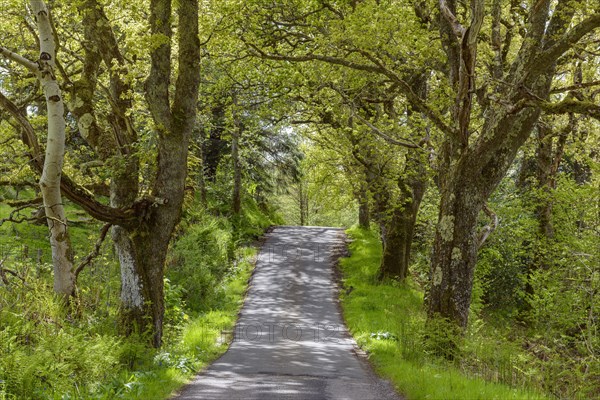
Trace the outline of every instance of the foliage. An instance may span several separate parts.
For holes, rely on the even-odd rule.
[[[78,278],[78,297],[72,307],[64,307],[50,289],[53,274],[46,221],[33,215],[40,210],[35,155],[26,142],[23,127],[5,105],[12,103],[29,122],[42,151],[48,135],[45,100],[35,76],[0,52],[0,187],[0,267],[5,274],[0,281],[0,398],[163,398],[225,349],[215,339],[234,322],[251,266],[249,245],[273,224],[351,226],[365,207],[378,233],[351,228],[353,256],[342,261],[345,290],[343,305],[350,328],[381,372],[391,377],[407,396],[417,398],[536,398],[538,390],[562,398],[600,398],[599,352],[600,209],[598,5],[591,0],[517,1],[500,0],[444,1],[210,1],[199,3],[201,58],[201,86],[186,116],[195,116],[188,159],[179,158],[179,173],[159,174],[160,151],[180,130],[166,135],[147,94],[169,79],[148,82],[152,53],[172,41],[174,53],[164,57],[163,78],[178,76],[188,63],[176,64],[183,19],[177,12],[193,2],[155,1],[174,5],[169,23],[174,35],[149,34],[150,1],[49,1],[58,45],[56,76],[68,104],[66,151],[63,172],[95,208],[108,209],[108,220],[125,208],[143,222],[185,197],[182,210],[173,208],[173,224],[183,215],[172,241],[170,229],[161,249],[169,249],[164,272],[165,342],[160,350],[149,350],[142,336],[119,336],[121,273],[110,234]],[[405,210],[416,192],[408,183],[418,176],[429,185],[417,213],[408,282],[376,281],[382,247],[396,210]],[[445,279],[461,269],[454,251],[464,244],[471,256],[450,286],[454,305],[466,305],[469,324],[461,336],[445,322],[426,318],[423,309],[435,283],[432,264],[438,263]],[[0,43],[30,59],[40,58],[35,22],[21,0],[3,0]],[[76,264],[92,252],[101,223],[74,203],[64,201]],[[439,217],[459,210],[472,223],[454,244],[443,239],[434,247]],[[196,95],[177,96],[191,86],[171,80],[159,100],[167,111]],[[185,193],[167,204],[154,196],[176,174],[182,186],[186,172]],[[89,112],[77,115],[85,96],[102,135],[89,137]],[[127,204],[115,206],[117,181],[133,176],[124,189]],[[438,239],[451,238],[455,225],[440,224]],[[438,357],[445,343],[452,346],[453,362]],[[233,211],[233,192],[241,188],[241,212]],[[154,237],[133,230],[130,236],[143,242]],[[106,15],[90,25],[92,10]],[[182,156],[187,149],[184,143],[171,156]],[[127,158],[138,167],[128,172]],[[493,232],[480,244],[482,232]],[[457,198],[466,202],[451,209]]]
[[[300,164],[300,173],[297,181],[280,188],[275,202],[286,221],[292,224],[301,224],[301,212],[305,213],[304,225],[323,226],[348,226],[353,224],[357,217],[354,196],[348,177],[335,161],[337,162],[335,153],[319,147],[312,143],[306,142],[303,147],[304,157]]]
[[[175,284],[180,286],[184,289],[183,297],[192,310],[209,310],[217,299],[223,296],[222,289],[220,283],[229,266],[228,252],[232,239],[231,225],[223,218],[214,217],[203,211],[196,211],[194,217],[196,223],[186,230],[186,234],[180,237],[174,245],[173,258],[170,264],[169,275]],[[195,279],[188,279],[193,275]]]
[[[255,201],[249,196],[244,199],[241,217],[238,226],[234,227],[231,219],[224,216],[216,216],[196,202],[190,205],[186,212],[186,222],[180,227],[182,231],[174,244],[169,263],[168,277],[174,285],[182,290],[181,297],[190,310],[196,312],[204,312],[221,306],[221,302],[225,301],[227,294],[223,281],[230,270],[235,255],[231,252],[240,245],[249,241],[257,239],[265,229],[277,222],[282,222],[276,214],[268,215],[259,210]],[[213,205],[217,202],[210,200]]]
[[[493,205],[502,222],[488,244],[482,251],[476,275],[477,296],[473,312],[481,320],[492,322],[493,326],[504,331],[533,355],[525,369],[533,380],[538,380],[548,391],[559,392],[566,398],[597,396],[599,374],[597,356],[600,343],[596,313],[599,300],[597,294],[598,259],[597,214],[592,204],[598,204],[598,193],[591,182],[580,185],[568,176],[560,176],[557,189],[553,193],[553,219],[555,223],[555,238],[551,240],[539,235],[538,221],[535,217],[536,201],[527,195],[517,196],[513,180],[507,178],[494,196]],[[537,269],[528,277],[527,267],[541,258],[547,260],[542,268]]]
[[[241,235],[235,244],[232,224],[226,218],[213,216],[195,203],[190,203],[177,240],[170,254],[171,260],[165,281],[165,345],[159,350],[150,350],[145,339],[137,336],[120,337],[116,328],[119,287],[119,272],[108,243],[103,246],[103,256],[95,259],[80,275],[78,293],[81,310],[78,316],[66,319],[60,298],[52,293],[50,267],[43,258],[36,266],[34,244],[47,250],[48,242],[36,242],[34,235],[21,234],[20,241],[31,247],[30,257],[15,262],[22,254],[15,254],[10,264],[27,283],[23,284],[17,279],[10,279],[10,286],[0,285],[0,397],[42,399],[132,399],[137,398],[164,399],[186,382],[197,371],[219,356],[228,347],[221,332],[232,329],[244,296],[256,252],[255,248],[245,245],[269,225],[272,217],[261,213],[250,197],[246,202]],[[95,235],[96,225],[82,225],[77,231],[75,245],[87,253]],[[2,237],[2,246],[13,246],[16,239],[8,230]],[[16,228],[21,232],[36,228],[45,233],[44,227],[23,225]],[[72,213],[77,213],[76,207],[68,206]]]

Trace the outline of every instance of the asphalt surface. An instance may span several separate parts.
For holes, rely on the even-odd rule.
[[[340,229],[317,227],[278,227],[268,234],[259,254],[255,272],[228,351],[182,390],[176,400],[205,399],[242,399],[246,400],[295,399],[346,399],[369,400],[400,399],[389,383],[375,376],[367,361],[356,355],[356,344],[346,330],[337,304],[331,257],[332,247],[339,246],[343,237]]]

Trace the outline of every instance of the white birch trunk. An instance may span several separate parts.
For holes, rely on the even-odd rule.
[[[39,182],[43,198],[43,202],[50,232],[50,240],[54,271],[54,289],[57,293],[67,296],[75,295],[75,276],[73,268],[73,256],[67,226],[67,222],[62,201],[60,186],[65,146],[65,133],[64,106],[61,90],[54,74],[56,53],[53,35],[46,4],[40,0],[31,0],[30,5],[37,23],[40,42],[40,57],[38,61],[40,68],[38,76],[46,98],[48,126],[46,151],[42,175]]]

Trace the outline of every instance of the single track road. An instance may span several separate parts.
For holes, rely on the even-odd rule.
[[[356,356],[356,344],[346,330],[337,301],[336,285],[333,279],[332,250],[343,243],[343,231],[337,228],[315,227],[277,227],[268,234],[259,254],[256,267],[246,299],[233,335],[234,339],[228,351],[181,391],[176,400],[209,399],[279,400],[292,399],[337,400],[345,399],[368,400],[400,399],[390,384],[375,375],[366,361]]]

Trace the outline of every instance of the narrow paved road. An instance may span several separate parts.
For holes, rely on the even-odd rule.
[[[246,400],[291,399],[352,399],[369,400],[399,399],[390,384],[376,377],[366,362],[355,355],[355,342],[347,333],[337,304],[330,257],[333,246],[340,243],[342,237],[339,229],[316,227],[277,227],[268,236],[260,252],[254,277],[234,333],[235,338],[228,351],[190,384],[184,388],[177,400],[204,399],[242,399]]]

